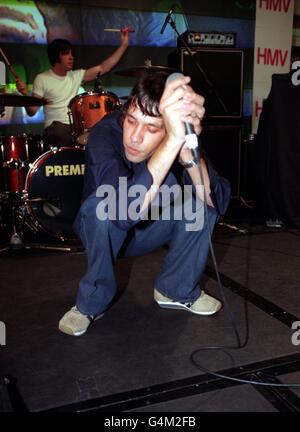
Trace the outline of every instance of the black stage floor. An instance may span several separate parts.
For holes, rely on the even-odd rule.
[[[86,255],[79,244],[72,243],[69,251],[59,251],[32,247],[2,251],[1,257],[0,346],[0,412],[26,411],[35,413],[70,412],[171,412],[300,412],[300,295],[300,241],[299,230],[288,228],[268,228],[253,222],[241,203],[242,213],[231,212],[219,222],[213,236],[213,242],[226,302],[221,311],[213,317],[201,317],[182,311],[161,309],[153,300],[154,278],[160,267],[167,249],[161,248],[153,253],[130,259],[119,260],[116,267],[119,294],[111,308],[81,337],[72,337],[58,332],[58,320],[74,304],[78,281],[85,271]],[[217,282],[211,257],[201,283],[207,292],[221,299],[223,295]]]

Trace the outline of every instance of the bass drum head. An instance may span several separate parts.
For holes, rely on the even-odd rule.
[[[55,150],[52,150],[40,156],[33,165],[28,173],[26,180],[26,189],[28,197],[28,209],[34,224],[50,235],[63,239],[75,240],[76,236],[73,231],[72,226],[77,213],[80,207],[83,186],[85,150],[81,148],[70,148],[66,147]]]

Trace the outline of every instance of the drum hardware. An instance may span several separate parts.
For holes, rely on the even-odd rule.
[[[28,228],[33,235],[45,234],[53,239],[58,239],[62,242],[78,240],[72,230],[72,225],[81,203],[81,192],[83,185],[84,163],[85,148],[61,147],[63,148],[54,148],[39,156],[34,162],[27,165],[28,169],[25,182],[22,190],[15,192],[5,192],[0,194],[0,202],[10,214],[9,220],[11,236],[6,246],[0,249],[0,253],[9,249],[35,248],[71,251],[73,247],[63,247],[59,245],[48,245],[37,243],[24,243],[24,228]]]
[[[112,112],[114,109],[114,105],[111,100],[112,99],[106,98],[105,101],[105,108],[107,112]]]
[[[73,141],[79,145],[86,145],[88,137],[89,130],[107,114],[119,109],[122,104],[117,96],[113,93],[101,90],[100,92],[88,92],[79,94],[72,98],[68,105],[69,111],[69,118],[73,137]]]
[[[13,158],[8,161],[4,162],[3,163],[3,167],[9,167],[9,168],[17,170],[17,171],[25,167],[26,167],[27,164],[25,162],[18,158]]]
[[[17,189],[11,192],[13,193],[20,193],[22,189],[23,184],[22,183],[22,177],[20,171],[25,168],[26,168],[27,164],[25,162],[18,158],[13,158],[9,161],[3,162],[3,164],[2,164],[4,168],[9,168],[14,170],[16,175],[15,176],[16,184],[15,182],[16,188]]]
[[[28,211],[26,203],[22,202],[23,203],[19,203],[19,207],[14,204],[11,209],[12,219],[12,233],[7,243],[0,246],[0,253],[5,252],[9,250],[19,250],[26,249],[24,250],[37,249],[52,250],[56,251],[71,252],[78,249],[83,250],[85,249],[81,246],[75,245],[70,246],[57,244],[49,244],[38,242],[29,243],[23,240],[24,238],[24,227],[26,226],[30,232],[36,235],[41,233],[40,227],[29,218],[28,217]],[[45,201],[45,198],[38,198],[30,201]],[[19,226],[17,225],[19,220]],[[63,241],[64,239],[60,239]]]
[[[83,101],[81,98],[79,101],[80,115],[81,113],[82,124],[83,132],[87,132],[86,123],[86,121],[84,115]],[[93,104],[89,103],[89,109],[92,109],[91,106]]]
[[[77,137],[75,134],[75,144],[78,145],[85,146],[87,144],[88,140],[89,131],[87,130],[83,132]]]
[[[23,241],[24,237],[24,227],[26,226],[30,232],[36,235],[40,232],[38,226],[33,223],[31,219],[28,218],[27,199],[26,195],[24,193],[17,198],[7,197],[4,202],[2,196],[2,203],[10,208],[11,231],[12,233],[8,239],[8,243],[0,247],[0,253],[10,250],[33,249],[45,249],[61,251],[71,252],[73,248],[59,245],[48,245],[40,243],[28,243]],[[31,201],[44,201],[46,198],[37,198]]]
[[[103,92],[102,85],[101,74],[102,73],[98,72],[95,80],[94,87],[94,92],[98,92],[99,93]]]
[[[23,134],[12,136],[0,136],[1,152],[0,156],[1,158],[1,178],[3,185],[1,188],[3,193],[8,194],[21,193],[24,188],[26,175],[31,163],[33,163],[43,151],[44,147],[44,143],[38,134],[38,136]]]

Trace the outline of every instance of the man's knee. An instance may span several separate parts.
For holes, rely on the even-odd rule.
[[[83,202],[74,222],[73,227],[74,232],[82,239],[83,231],[86,236],[87,230],[92,235],[99,235],[101,232],[104,236],[109,230],[109,226],[111,222],[107,219],[99,218],[98,212],[98,208],[101,198],[91,195]]]

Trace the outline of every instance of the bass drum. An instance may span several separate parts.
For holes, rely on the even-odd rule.
[[[84,165],[85,152],[83,148],[65,147],[57,149],[53,149],[40,156],[31,167],[27,174],[25,187],[27,202],[27,207],[31,218],[35,226],[52,236],[65,240],[75,240],[76,236],[71,228],[80,206],[83,187]]]

